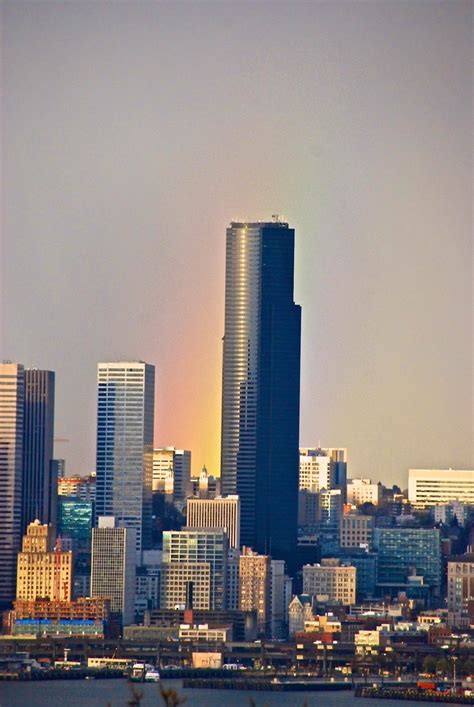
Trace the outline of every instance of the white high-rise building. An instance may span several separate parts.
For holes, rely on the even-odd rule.
[[[22,500],[22,467],[24,416],[25,377],[23,365],[5,362],[0,364],[0,607],[12,601],[15,596],[16,580],[17,554],[21,547]]]
[[[155,371],[154,366],[143,362],[124,361],[98,364],[98,395],[96,489],[96,516],[114,516],[119,525],[136,530],[137,559],[139,563],[141,550],[151,548],[153,438]]]
[[[313,493],[319,493],[322,489],[331,490],[334,486],[334,472],[332,459],[321,450],[316,448],[301,448],[299,460],[299,489],[309,491]]]
[[[197,528],[219,528],[225,530],[227,534],[230,548],[240,548],[240,501],[238,496],[233,495],[225,497],[218,497],[214,499],[207,499],[189,498],[187,502],[187,526]]]
[[[91,587],[91,596],[111,597],[111,612],[122,613],[122,620],[124,625],[132,623],[134,619],[135,586],[136,532],[134,528],[117,527],[115,518],[109,516],[98,518],[98,527],[92,530]]]
[[[160,491],[172,496],[172,500],[179,501],[184,501],[190,493],[191,485],[191,452],[187,450],[176,449],[175,447],[154,448],[153,457],[153,492]]]
[[[474,470],[458,470],[450,469],[446,470],[432,469],[410,469],[408,477],[408,498],[411,504],[419,509],[456,500],[465,504],[474,505]]]

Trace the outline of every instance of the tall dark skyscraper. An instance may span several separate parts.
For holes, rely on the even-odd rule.
[[[53,461],[55,385],[55,375],[52,371],[33,369],[25,369],[25,396],[23,446],[22,518],[22,532],[25,533],[28,524],[38,518],[42,524],[51,524],[55,529],[57,518],[57,487],[56,468]]]
[[[269,223],[247,223],[233,222],[227,230],[226,253],[225,324],[223,367],[221,465],[223,494],[239,494],[241,501],[241,542],[262,553],[269,553],[274,559],[285,559],[293,567],[296,545],[298,488],[301,308],[293,302],[294,268],[294,230],[276,219]]]

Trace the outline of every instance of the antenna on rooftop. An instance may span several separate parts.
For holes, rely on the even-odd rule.
[[[278,223],[280,222],[280,218],[278,214],[272,214],[272,220],[274,223]]]

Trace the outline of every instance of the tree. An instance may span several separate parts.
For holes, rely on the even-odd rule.
[[[423,671],[426,673],[435,673],[437,668],[437,663],[436,659],[432,656],[426,656],[423,662]]]
[[[445,675],[447,675],[449,671],[449,663],[447,659],[445,658],[440,658],[436,663],[436,672]]]

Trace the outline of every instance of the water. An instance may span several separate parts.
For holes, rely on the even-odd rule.
[[[14,682],[0,682],[0,707],[126,707],[130,696],[129,686],[125,680],[97,680],[93,681],[78,680],[74,681]],[[258,707],[301,707],[305,704],[309,707],[375,707],[380,704],[384,707],[426,707],[426,702],[386,700],[380,701],[369,699],[355,698],[352,692],[324,692],[284,693],[244,691],[183,689],[181,681],[163,681],[164,686],[173,686],[182,697],[186,697],[186,707],[249,707],[249,698],[253,696]],[[141,703],[141,707],[163,707],[156,684],[141,684],[135,686],[144,692],[144,698]]]

